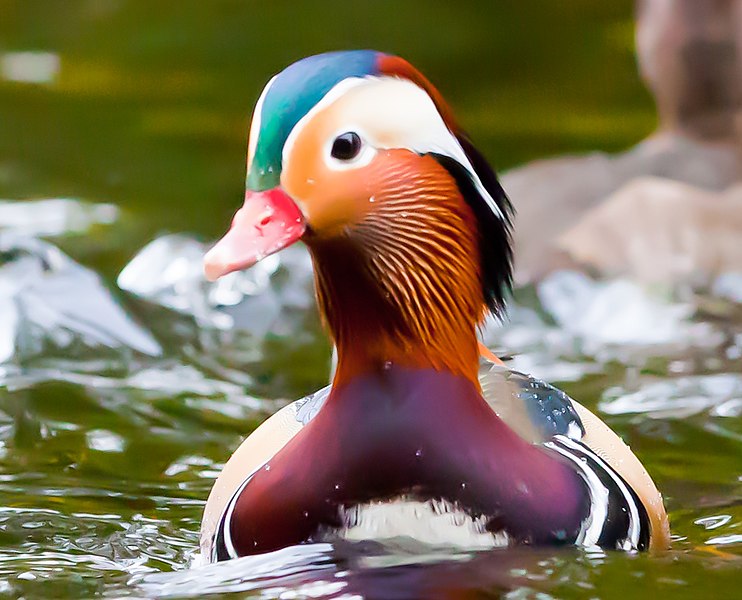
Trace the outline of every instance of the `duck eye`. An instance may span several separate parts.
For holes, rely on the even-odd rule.
[[[359,153],[361,149],[362,143],[359,135],[354,132],[347,132],[336,137],[332,145],[331,154],[334,158],[341,160],[350,160],[356,157]]]

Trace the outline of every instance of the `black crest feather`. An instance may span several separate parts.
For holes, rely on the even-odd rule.
[[[506,296],[512,290],[512,250],[511,229],[514,210],[501,185],[494,171],[486,159],[465,136],[459,134],[457,138],[482,184],[498,206],[501,216],[495,213],[478,191],[467,168],[451,157],[439,154],[432,154],[436,159],[454,178],[464,198],[474,212],[478,225],[479,245],[482,264],[482,283],[484,300],[487,306],[493,313],[498,314],[503,310]]]

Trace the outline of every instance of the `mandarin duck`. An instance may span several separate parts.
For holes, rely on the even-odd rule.
[[[205,256],[205,273],[210,280],[249,266],[301,239],[312,256],[318,305],[337,352],[337,365],[331,385],[278,411],[252,433],[227,462],[207,499],[200,542],[205,558],[215,561],[271,551],[299,543],[340,539],[388,539],[403,535],[428,543],[482,548],[551,544],[636,550],[666,548],[670,536],[666,514],[654,483],[630,449],[591,412],[548,383],[508,369],[478,342],[477,329],[488,312],[500,314],[511,283],[511,206],[492,168],[458,125],[437,89],[402,58],[374,51],[346,51],[314,56],[295,62],[268,82],[256,104],[249,134],[245,199],[226,234]]]

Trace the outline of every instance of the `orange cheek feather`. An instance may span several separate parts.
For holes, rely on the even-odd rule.
[[[312,142],[308,141],[294,148],[291,158],[291,167],[282,174],[281,184],[283,188],[300,206],[310,227],[315,235],[328,238],[341,233],[345,227],[360,223],[368,213],[372,212],[382,198],[392,195],[409,184],[415,184],[409,178],[425,177],[429,161],[413,152],[404,149],[380,150],[368,165],[336,171],[328,168],[320,154],[312,149]]]
[[[331,132],[337,130],[336,115],[331,111],[327,110],[314,117],[297,136],[290,151],[281,175],[281,186],[300,206],[308,223],[314,234],[320,237],[331,237],[341,232],[345,226],[359,222],[373,205],[374,188],[378,185],[374,177],[374,172],[379,173],[375,165],[389,151],[380,151],[369,165],[336,170],[329,168],[323,156],[327,142],[332,136]]]
[[[292,154],[291,168],[284,171],[281,182],[282,186],[297,202],[303,211],[309,225],[316,235],[330,237],[341,232],[346,225],[358,222],[366,212],[369,199],[372,195],[368,167],[338,171],[334,171],[327,167],[319,152],[309,150],[311,142],[296,148]]]

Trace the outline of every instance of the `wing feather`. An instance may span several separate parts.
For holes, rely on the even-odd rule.
[[[542,381],[521,373],[510,370],[498,363],[486,363],[480,371],[480,382],[485,399],[506,424],[527,441],[552,447],[556,442],[563,451],[571,451],[569,444],[575,442],[583,446],[595,455],[595,464],[612,476],[616,474],[636,496],[646,511],[651,532],[650,548],[654,550],[666,549],[669,545],[669,524],[660,493],[640,461],[618,435],[589,410],[558,389]],[[631,503],[630,494],[621,494],[626,496],[625,502]],[[616,484],[616,488],[620,490],[621,484]]]

